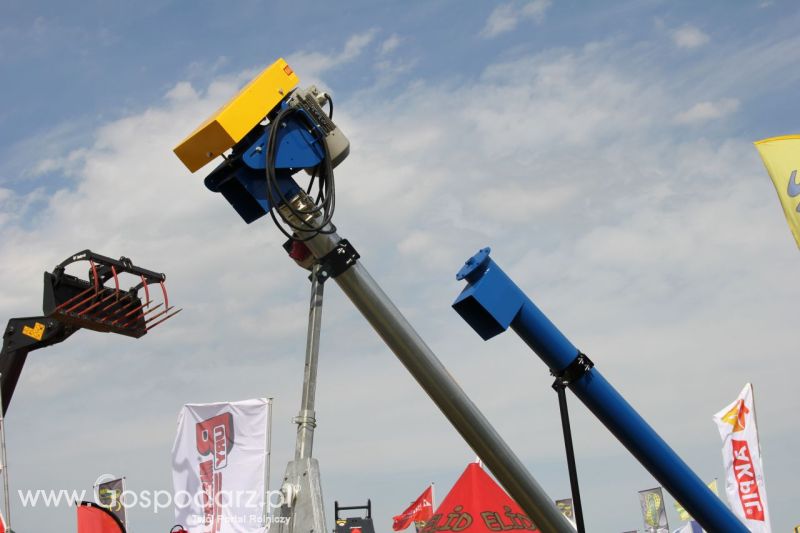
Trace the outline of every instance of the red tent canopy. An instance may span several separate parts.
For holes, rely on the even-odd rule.
[[[470,463],[432,516],[420,533],[436,533],[441,532],[490,533],[517,530],[538,531],[537,527],[508,494],[486,473],[478,463]]]
[[[77,508],[77,529],[78,533],[126,533],[123,525],[117,517],[110,511],[96,504],[89,502],[82,502]]]

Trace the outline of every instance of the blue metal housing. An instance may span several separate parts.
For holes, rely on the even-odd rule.
[[[275,169],[301,169],[314,167],[324,159],[324,148],[316,135],[308,131],[307,127],[296,119],[286,119],[286,125],[278,130],[278,135],[275,158]],[[242,156],[244,164],[253,169],[266,170],[266,146],[269,134],[269,130],[265,127],[263,132],[259,138],[249,146]]]
[[[209,190],[221,193],[243,219],[248,224],[268,213],[271,208],[267,191],[266,168],[266,147],[270,129],[260,125],[255,128],[233,148],[231,155],[220,164],[206,178],[204,183]],[[325,156],[324,148],[317,132],[309,129],[298,116],[289,115],[278,130],[275,149],[275,163],[277,187],[272,192],[273,198],[291,198],[301,189],[291,176],[300,170],[317,166]]]
[[[747,533],[747,529],[723,503],[605,379],[595,367],[569,385],[570,389],[660,483],[675,497],[705,530],[715,532],[738,532]],[[543,359],[554,375],[560,375],[579,354],[578,350],[492,260],[488,246],[468,260],[456,276],[467,281],[467,285],[453,304],[454,308],[485,341],[510,327]]]

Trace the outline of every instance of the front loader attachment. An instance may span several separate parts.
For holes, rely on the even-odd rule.
[[[45,272],[43,311],[47,317],[54,318],[67,325],[99,331],[116,333],[137,338],[141,337],[149,330],[180,312],[170,305],[165,283],[166,275],[132,265],[131,259],[124,257],[116,260],[85,250],[72,256],[57,266],[52,273]],[[77,261],[85,261],[89,263],[88,279],[84,280],[65,273],[66,266]],[[126,289],[121,288],[121,277],[124,273],[134,277],[137,283]]]
[[[0,353],[0,388],[2,392],[2,410],[6,412],[28,354],[31,351],[61,342],[81,328],[138,338],[181,311],[170,305],[165,283],[166,275],[136,266],[125,256],[117,260],[85,250],[68,258],[49,272],[44,273],[43,316],[10,319],[4,333],[2,349]],[[88,276],[84,279],[65,273],[67,266],[78,261],[88,261]],[[131,286],[124,288],[130,278],[134,280]]]

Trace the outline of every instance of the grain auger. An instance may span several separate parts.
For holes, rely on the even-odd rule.
[[[108,332],[138,338],[181,311],[170,304],[165,282],[165,274],[138,267],[124,256],[117,260],[85,250],[69,257],[49,272],[44,272],[43,316],[10,319],[4,333],[2,349],[0,353],[0,386],[2,390],[2,409],[6,412],[28,354],[33,350],[60,343],[81,328],[102,332]],[[66,273],[66,267],[80,261],[88,262],[88,277],[84,279]],[[123,289],[123,280],[133,279],[133,283],[128,289]]]
[[[219,157],[224,158],[204,180],[207,188],[222,195],[247,224],[269,214],[280,231],[290,240],[283,246],[300,266],[312,269],[312,283],[320,286],[330,278],[340,287],[465,440],[541,530],[562,533],[575,533],[572,527],[521,462],[365,268],[353,244],[339,236],[332,220],[335,204],[334,169],[349,155],[350,141],[333,121],[333,103],[330,95],[314,86],[298,88],[299,78],[285,61],[280,58],[257,76],[173,150],[192,173]],[[286,504],[278,510],[278,516],[292,518],[286,531],[326,531],[318,466],[310,453],[310,434],[313,429],[313,388],[304,391],[302,415],[298,418],[298,441],[296,459],[288,465],[282,490]],[[312,291],[307,349],[306,377],[315,365],[321,295]],[[314,379],[304,379],[310,385]]]

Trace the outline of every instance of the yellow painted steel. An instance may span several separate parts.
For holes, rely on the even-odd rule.
[[[42,338],[45,331],[45,325],[39,322],[35,322],[34,327],[30,327],[25,325],[22,330],[22,334],[30,337],[40,342]]]
[[[194,172],[235,145],[250,131],[293,89],[298,85],[299,79],[284,59],[280,58],[247,84],[243,89],[206,120],[175,148],[174,152],[190,171]]]

